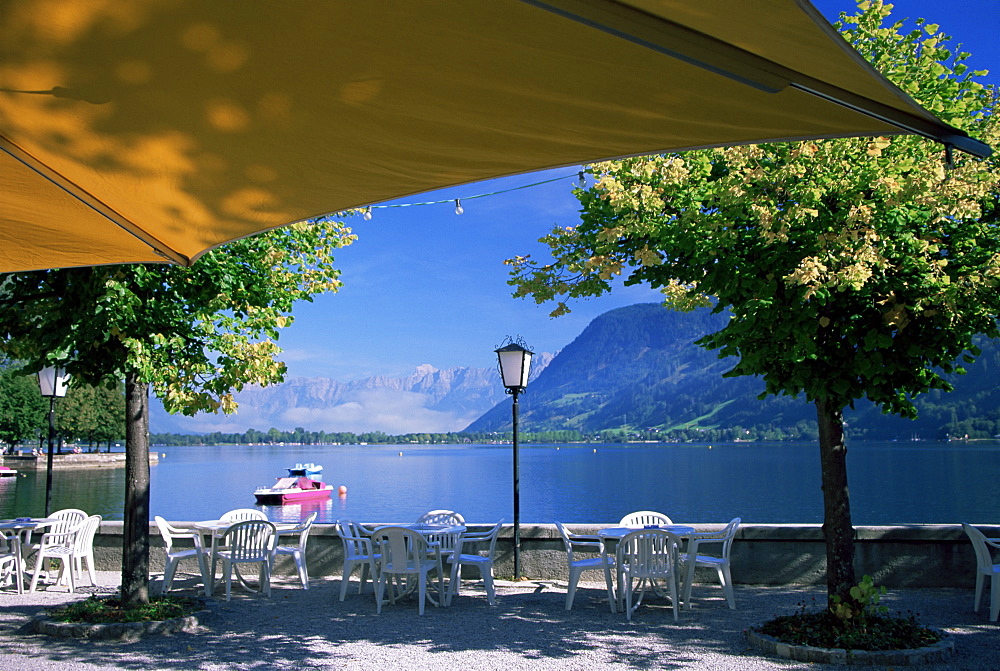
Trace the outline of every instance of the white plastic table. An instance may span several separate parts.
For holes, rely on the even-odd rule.
[[[15,578],[18,594],[23,594],[23,579],[25,567],[22,554],[22,544],[30,545],[31,532],[36,529],[46,527],[60,520],[54,518],[18,518],[10,520],[0,520],[0,532],[6,532],[11,531],[15,532],[13,541],[15,557]]]
[[[620,540],[629,533],[636,531],[647,529],[657,529],[671,532],[683,538],[684,537],[692,534],[696,531],[693,526],[672,524],[670,525],[648,525],[641,527],[637,526],[627,527],[612,527],[600,530],[597,535],[604,540]]]

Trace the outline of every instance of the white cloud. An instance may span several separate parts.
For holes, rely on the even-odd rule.
[[[344,431],[357,433],[380,430],[391,435],[420,432],[448,432],[461,430],[477,417],[458,416],[453,413],[437,411],[426,407],[430,397],[413,392],[386,390],[361,391],[354,400],[326,408],[287,408],[280,416],[281,426],[300,426],[312,430]]]
[[[390,435],[426,432],[431,433],[460,431],[477,418],[479,413],[460,415],[454,412],[442,412],[426,407],[431,397],[419,393],[391,390],[372,390],[361,392],[351,401],[325,408],[289,407],[274,415],[266,415],[257,408],[243,404],[236,415],[199,414],[194,417],[170,416],[155,401],[151,406],[151,433],[241,433],[250,428],[262,431],[275,427],[282,431],[300,427],[313,431],[362,433],[372,431],[382,431]]]

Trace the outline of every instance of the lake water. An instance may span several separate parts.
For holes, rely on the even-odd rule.
[[[814,443],[745,443],[704,445],[613,444],[521,446],[521,522],[611,523],[635,509],[659,510],[679,522],[724,522],[739,515],[746,523],[820,523],[823,519],[818,446]],[[294,521],[316,509],[321,523],[343,518],[382,522],[411,521],[427,510],[442,508],[460,511],[470,522],[513,521],[511,446],[479,446],[348,445],[344,446],[256,446],[160,447],[160,463],[151,468],[151,514],[174,520],[209,519],[235,508],[255,506],[254,488],[272,483],[298,461],[323,464],[325,482],[347,486],[348,494],[319,504],[263,507],[274,521]],[[858,525],[905,523],[1000,523],[1000,444],[861,443],[850,446],[848,457],[853,522]],[[78,507],[109,520],[122,520],[125,469],[54,472],[52,508]],[[44,472],[0,479],[0,518],[43,514],[45,477]]]

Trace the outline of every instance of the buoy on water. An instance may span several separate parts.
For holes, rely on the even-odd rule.
[[[339,495],[344,496],[346,496],[347,492],[347,488],[345,485],[341,485],[340,487],[339,485],[338,491]]]
[[[403,452],[400,451],[398,454],[399,456],[403,456]]]

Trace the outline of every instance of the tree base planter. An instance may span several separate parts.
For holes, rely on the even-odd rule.
[[[746,633],[749,644],[759,651],[797,661],[816,663],[843,664],[870,666],[880,665],[891,666],[902,666],[915,665],[945,661],[951,658],[954,652],[954,643],[948,637],[928,646],[914,649],[873,651],[823,648],[785,643],[771,636],[749,629]]]
[[[49,612],[43,611],[33,618],[33,629],[37,633],[66,638],[85,638],[95,640],[136,640],[145,636],[171,634],[179,632],[190,633],[198,633],[202,628],[202,623],[213,613],[206,603],[203,609],[189,615],[166,620],[120,623],[70,623],[58,621],[52,618]]]

